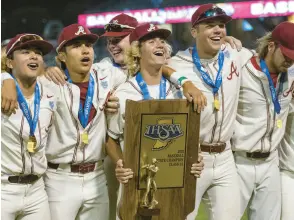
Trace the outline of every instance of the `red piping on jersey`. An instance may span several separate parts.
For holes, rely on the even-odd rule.
[[[257,60],[257,56],[253,56],[250,60],[252,64],[255,69],[262,72],[262,71],[259,65],[258,64],[256,58]],[[276,87],[278,79],[278,75],[274,73],[270,73],[270,75],[273,81],[275,87]]]

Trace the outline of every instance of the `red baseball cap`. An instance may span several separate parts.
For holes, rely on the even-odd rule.
[[[288,22],[287,21],[281,23],[277,26],[275,28],[272,32],[272,37],[275,42],[278,43],[281,50],[283,54],[289,58],[294,61],[294,23]]]
[[[199,7],[194,13],[192,16],[191,23],[192,23],[192,27],[202,22],[210,20],[216,20],[214,19],[221,20],[225,23],[227,23],[232,20],[232,18],[226,14],[224,10],[218,7],[214,4],[208,3],[210,4],[204,4],[200,6]]]
[[[131,44],[133,41],[137,41],[149,35],[152,36],[158,36],[164,38],[162,39],[167,39],[170,35],[171,33],[172,32],[167,29],[159,28],[155,24],[150,23],[150,24],[148,23],[137,26],[130,35],[130,37],[129,39]]]
[[[89,40],[91,43],[95,43],[98,40],[99,36],[90,32],[90,30],[82,25],[78,24],[72,24],[62,29],[62,31],[58,39],[58,46],[56,49],[57,52],[59,52],[62,47],[68,42],[75,39],[81,38]]]
[[[41,37],[39,35],[27,33],[22,33],[24,34],[19,34],[17,35],[9,41],[8,45],[7,43],[6,52],[7,56],[8,56],[14,52],[14,51],[22,48],[26,46],[34,46],[42,51],[43,55],[47,54],[53,49],[53,45],[50,43],[46,41]]]
[[[126,36],[130,34],[138,25],[138,21],[135,18],[123,13],[114,17],[109,23],[105,25],[105,33],[101,36],[110,37],[117,37]]]

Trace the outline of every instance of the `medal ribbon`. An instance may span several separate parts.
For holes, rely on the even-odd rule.
[[[138,72],[138,74],[136,76],[136,80],[139,86],[141,91],[143,94],[143,98],[144,100],[148,100],[152,99],[148,90],[147,85],[142,76],[140,72]],[[166,99],[166,79],[162,76],[160,83],[160,90],[159,99]]]
[[[79,108],[79,112],[78,116],[81,124],[83,127],[84,128],[87,126],[92,105],[93,98],[94,92],[94,79],[91,74],[90,76],[88,86],[87,94],[86,95],[86,99],[83,107],[81,102],[80,101]],[[66,68],[65,72],[67,79],[68,82],[72,83],[68,70]]]
[[[200,61],[200,59],[195,45],[193,48],[192,53],[192,58],[195,65],[198,70],[201,74],[202,78],[206,84],[210,86],[213,90],[213,94],[216,95],[222,83],[222,77],[221,72],[223,67],[224,61],[224,53],[221,51],[219,52],[218,61],[219,68],[218,71],[216,78],[216,82],[214,83],[210,77],[207,72],[204,71]]]
[[[274,84],[272,80],[267,66],[264,60],[260,60],[260,66],[262,70],[262,72],[264,72],[268,79],[270,91],[272,99],[274,106],[275,112],[279,114],[281,109],[280,102],[279,104],[278,98],[275,87],[274,88]]]
[[[13,75],[16,85],[17,94],[17,98],[21,111],[22,109],[23,114],[27,120],[30,128],[30,136],[34,137],[34,132],[35,132],[38,121],[40,108],[40,91],[38,83],[37,82],[35,86],[34,97],[34,114],[33,119],[31,113],[25,98],[19,86],[17,81]]]

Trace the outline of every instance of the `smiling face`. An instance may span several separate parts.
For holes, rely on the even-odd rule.
[[[160,68],[161,66],[165,64],[167,56],[165,45],[165,40],[161,38],[157,37],[155,37],[142,42],[140,50],[141,54],[140,66],[151,66]]]
[[[191,29],[191,33],[194,38],[196,39],[197,47],[201,47],[206,53],[212,52],[210,53],[216,53],[220,50],[221,46],[224,42],[224,38],[226,35],[226,30],[224,22],[215,20],[211,20],[213,21],[204,22]]]
[[[129,39],[129,35],[126,36],[120,37],[108,37],[107,40],[107,49],[110,54],[112,57],[115,63],[122,65],[124,64],[124,51],[130,47]]]
[[[80,74],[84,74],[82,75],[88,74],[93,63],[94,58],[94,54],[93,43],[89,42],[88,40],[82,39],[79,39],[68,42],[65,47],[64,51],[60,52],[58,56],[60,60],[61,61],[65,63],[67,68],[70,72],[74,72]]]
[[[38,49],[34,47],[28,47],[30,46],[17,50],[14,51],[11,58],[8,58],[7,62],[7,66],[11,69],[13,74],[16,78],[27,79],[33,79],[40,75],[41,75],[44,70],[44,65],[43,58],[41,50]]]

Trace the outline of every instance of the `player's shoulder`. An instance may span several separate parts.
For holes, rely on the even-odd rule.
[[[249,48],[242,47],[242,48],[239,52],[236,48],[232,48],[230,44],[228,43],[226,43],[221,46],[221,51],[224,53],[225,57],[230,58],[242,58],[247,60],[256,54],[257,53],[253,50],[247,49]]]
[[[186,68],[191,68],[191,66],[193,66],[192,54],[191,56],[190,49],[192,48],[189,48],[183,51],[178,51],[175,56],[172,57],[168,62],[168,66],[177,70],[181,69],[182,70]]]
[[[131,78],[127,81],[118,86],[119,87],[115,90],[114,95],[115,96],[120,100],[120,103],[125,103],[125,102],[127,99],[137,101],[142,99],[142,95],[140,91],[139,87],[136,81],[133,76],[133,78]]]
[[[119,93],[132,94],[140,93],[139,85],[138,84],[135,78],[136,77],[132,77],[127,80],[127,81],[123,83],[117,88],[115,93]]]
[[[52,111],[56,110],[56,106],[58,99],[59,95],[58,91],[60,90],[56,90],[49,86],[43,83],[39,80],[38,79],[38,83],[37,81],[40,91],[41,98],[40,103],[40,108],[43,109],[49,109]],[[55,85],[54,82],[53,84]]]
[[[181,50],[177,52],[175,56],[174,56],[169,60],[172,62],[186,62],[193,63],[192,57],[190,52],[191,48],[187,48],[186,50]]]
[[[97,73],[103,77],[104,76],[120,75],[124,75],[124,72],[120,69],[122,68],[115,67],[111,62],[111,64],[105,61],[101,61],[97,63],[92,64],[91,70]]]
[[[40,75],[37,79],[38,84],[45,90],[43,91],[54,91],[59,90],[60,86],[56,84],[52,81],[48,80],[43,74],[41,77]]]

